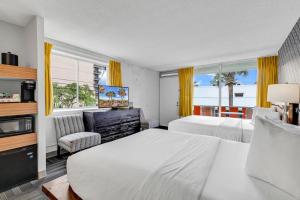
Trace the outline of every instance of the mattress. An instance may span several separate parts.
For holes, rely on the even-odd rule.
[[[242,143],[225,140],[222,140],[219,146],[218,152],[201,196],[201,200],[296,200],[285,192],[265,182],[252,177],[248,176],[245,171],[245,167],[249,146],[249,144]]]
[[[251,122],[251,120],[245,119],[234,118],[220,117],[198,116],[193,115],[175,120],[170,122],[167,128],[172,131],[176,131],[196,134],[213,136],[229,140],[250,143],[252,134],[254,127]]]

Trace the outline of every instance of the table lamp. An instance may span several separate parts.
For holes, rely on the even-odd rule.
[[[298,104],[300,103],[300,85],[298,84],[273,84],[268,86],[268,90],[267,101],[273,103],[283,103],[284,105],[283,121],[288,123],[287,108],[288,104]],[[299,113],[298,113],[297,113],[297,121],[298,123],[298,117]],[[291,115],[294,113],[290,113]],[[298,112],[298,109],[297,108],[297,112]],[[296,106],[298,107],[300,105]]]

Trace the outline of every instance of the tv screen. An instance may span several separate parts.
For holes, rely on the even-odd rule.
[[[123,107],[128,107],[129,105],[129,88],[127,87],[122,87],[103,85],[99,85],[98,88],[98,107],[101,108]]]

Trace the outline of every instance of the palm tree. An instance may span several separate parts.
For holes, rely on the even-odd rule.
[[[246,76],[248,75],[248,71],[240,71],[238,72],[227,72],[219,74],[219,73],[215,75],[211,83],[214,86],[219,86],[220,83],[224,83],[226,87],[227,86],[228,86],[229,102],[229,107],[232,107],[233,105],[233,86],[238,84],[238,80],[236,79],[236,75]]]
[[[122,102],[123,104],[124,96],[128,95],[126,94],[126,90],[124,88],[120,88],[118,91],[118,95],[121,96]]]
[[[101,94],[105,93],[105,87],[103,86],[99,86],[99,93]]]
[[[110,91],[106,93],[106,96],[109,97],[111,104],[112,106],[112,98],[116,96],[115,92],[111,91]]]

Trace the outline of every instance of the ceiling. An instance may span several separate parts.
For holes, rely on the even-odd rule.
[[[0,0],[0,20],[23,26],[27,24],[33,15],[39,15],[45,18],[45,36],[113,57],[123,59],[131,63],[156,70],[166,70],[188,65],[200,65],[249,58],[266,55],[276,54],[282,44],[299,17],[300,0],[17,0]]]

